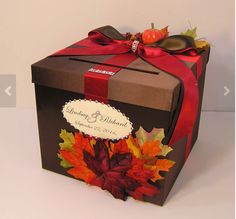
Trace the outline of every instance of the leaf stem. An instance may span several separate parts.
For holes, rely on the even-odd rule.
[[[154,29],[154,23],[152,21],[151,25],[151,29]]]

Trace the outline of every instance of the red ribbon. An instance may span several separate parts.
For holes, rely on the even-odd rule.
[[[198,111],[199,97],[198,82],[192,71],[181,61],[176,56],[166,52],[163,48],[146,46],[141,43],[127,40],[120,40],[112,39],[97,30],[90,31],[87,38],[78,42],[71,47],[62,50],[57,52],[52,56],[71,55],[97,55],[120,54],[124,54],[132,58],[126,63],[120,63],[121,59],[118,62],[115,57],[113,60],[109,60],[109,64],[119,65],[131,63],[134,57],[140,57],[155,67],[167,72],[180,79],[182,82],[184,89],[184,94],[180,113],[170,140],[169,145],[173,146],[174,144],[185,136],[187,136],[187,142],[185,156],[186,160],[191,150],[192,134]],[[103,84],[104,89],[102,91],[96,90],[97,83],[102,77],[107,81],[110,76],[104,75],[103,76],[89,72],[85,74],[85,83],[93,84],[94,90],[90,91],[87,97],[92,97],[91,93],[97,96],[100,92],[100,101],[107,102],[107,89],[108,91],[107,83]],[[179,54],[186,52],[196,55],[196,51],[192,48],[186,48],[175,53]],[[184,56],[187,61],[191,61],[192,56]],[[85,91],[85,96],[88,91],[86,90],[90,86],[86,86]],[[200,56],[194,56],[194,59],[200,59]],[[202,72],[198,70],[198,76]]]

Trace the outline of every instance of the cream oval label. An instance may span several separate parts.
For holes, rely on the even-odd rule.
[[[79,100],[68,101],[63,107],[62,112],[64,117],[67,121],[69,123],[75,128],[84,133],[97,138],[117,140],[127,137],[131,133],[133,129],[132,124],[129,119],[125,115],[115,108],[105,104],[96,101],[77,99]]]

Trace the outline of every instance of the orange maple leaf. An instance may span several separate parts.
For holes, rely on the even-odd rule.
[[[95,177],[95,175],[90,169],[85,166],[80,166],[72,168],[67,171],[70,175],[74,176],[75,178],[84,180],[86,183],[90,183]]]
[[[153,177],[150,179],[154,182],[157,182],[155,181],[165,178],[161,176],[159,172],[162,171],[169,171],[169,169],[173,166],[175,162],[167,159],[157,159],[156,164],[154,165],[146,165],[146,167],[153,171]]]
[[[92,155],[94,156],[94,152],[93,148],[90,143],[89,139],[84,137],[82,133],[76,132],[75,135],[75,142],[73,146],[73,148],[82,156],[83,149],[84,150],[88,152]]]
[[[68,162],[75,167],[84,166],[86,165],[83,159],[83,157],[82,153],[74,152],[67,150],[61,150],[59,151],[61,156]]]
[[[154,157],[158,155],[161,151],[160,145],[160,141],[156,140],[158,141],[152,141],[150,142],[146,141],[142,146],[142,154],[147,156],[150,157]]]
[[[153,182],[157,182],[155,181],[159,180],[164,178],[159,174],[159,170],[158,170],[157,166],[153,165],[146,165],[145,164],[146,168],[150,169],[153,173],[153,175],[151,179]]]
[[[166,159],[158,159],[156,162],[156,166],[159,171],[169,171],[169,170],[175,163],[176,162]]]

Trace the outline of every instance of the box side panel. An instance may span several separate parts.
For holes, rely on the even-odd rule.
[[[57,156],[58,151],[59,147],[58,145],[60,141],[59,134],[61,129],[63,128],[69,131],[75,131],[65,120],[62,115],[62,107],[68,99],[68,93],[61,90],[58,90],[43,86],[37,85],[36,83],[35,88],[36,96],[37,112],[39,133],[41,153],[42,163],[42,167],[49,170],[62,174],[69,176],[66,172],[64,168],[59,165],[59,160]],[[78,99],[83,98],[83,94],[69,92],[70,99]]]
[[[185,160],[184,161],[185,148],[187,140],[187,138],[185,137],[183,138],[175,144],[173,148],[174,150],[169,153],[167,157],[167,159],[171,160],[175,162],[174,166],[170,169],[170,171],[166,173],[163,172],[163,175],[164,179],[159,181],[158,185],[159,185],[161,189],[160,191],[160,195],[152,197],[146,197],[145,200],[152,203],[157,204],[162,206],[164,203],[167,197],[177,178],[184,164]]]
[[[202,73],[198,80],[199,92],[199,100],[198,113],[196,122],[194,128],[193,132],[192,143],[191,142],[192,147],[193,147],[198,137],[199,130],[200,120],[202,105],[204,89],[205,79],[206,69],[207,61],[208,63],[210,49],[208,49],[208,50],[204,52],[202,58],[203,58],[202,67]]]
[[[76,130],[64,119],[61,111],[64,104],[70,100],[77,99],[84,99],[84,95],[82,94],[47,87],[39,85],[35,85],[38,120],[42,161],[43,168],[68,176],[70,176],[65,169],[60,166],[60,160],[57,156],[59,147],[60,140],[59,135],[61,129],[65,129],[70,132],[75,132]],[[123,103],[116,101],[109,101],[109,104],[119,110],[127,116],[133,124],[134,132],[138,130],[140,126],[149,132],[155,127],[158,128],[164,128],[168,130],[172,120],[172,116],[171,112],[152,109],[129,104]],[[160,184],[162,187],[160,196],[155,200],[146,200],[153,202],[157,204],[161,204],[163,199],[164,185]],[[179,146],[177,151],[173,154],[181,152]],[[179,159],[176,154],[173,159]],[[170,181],[171,185],[173,183]]]

